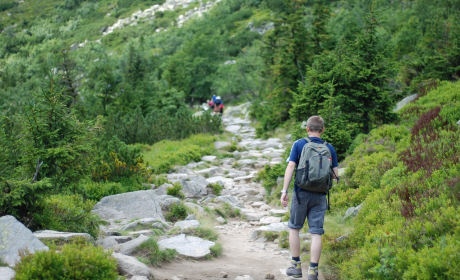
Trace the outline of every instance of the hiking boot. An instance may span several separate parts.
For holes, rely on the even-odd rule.
[[[294,278],[301,278],[302,276],[301,264],[300,260],[299,262],[292,260],[291,261],[291,267],[290,267],[286,269],[286,273],[288,276],[292,276]]]
[[[318,280],[318,267],[309,267],[308,274],[308,278],[306,279],[311,280]]]

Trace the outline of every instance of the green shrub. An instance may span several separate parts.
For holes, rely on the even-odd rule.
[[[280,248],[289,248],[289,232],[287,231],[281,231],[279,234],[279,243],[278,243]]]
[[[177,253],[176,250],[172,249],[161,250],[156,240],[151,238],[143,243],[134,251],[134,254],[149,261],[148,264],[155,266],[159,266],[163,262],[169,262],[175,259]]]
[[[221,206],[221,208],[217,208],[217,206],[214,210],[216,213],[224,218],[228,218],[229,217],[231,218],[238,217],[241,215],[241,211],[238,209],[233,208],[230,204],[226,203],[222,203]]]
[[[208,187],[210,187],[213,191],[216,196],[220,196],[222,189],[223,191],[223,186],[221,184],[217,183],[211,183],[213,184],[209,184]]]
[[[183,188],[181,184],[177,182],[175,182],[172,187],[168,187],[167,190],[167,195],[175,196],[176,197],[182,199],[186,197],[182,191]]]
[[[194,228],[189,228],[181,230],[180,228],[175,228],[177,229],[177,233],[182,233],[193,236],[200,237],[200,238],[212,241],[216,241],[218,238],[218,233],[214,230],[216,229],[201,226],[200,227]]]
[[[258,172],[258,174],[256,180],[259,181],[263,181],[263,185],[266,191],[268,197],[270,196],[272,192],[272,188],[277,186],[277,178],[280,177],[284,176],[285,172],[286,166],[285,164],[277,164],[273,166],[273,167],[269,165],[265,165],[264,169]]]
[[[209,248],[211,252],[211,256],[215,257],[219,257],[221,256],[223,252],[223,248],[221,244],[219,243],[215,243],[215,245],[210,247],[211,248]]]
[[[99,226],[102,222],[99,216],[90,212],[96,202],[89,200],[83,200],[83,198],[77,195],[53,195],[43,199],[39,204],[41,210],[33,214],[34,221],[39,224],[41,228],[59,231],[70,232],[82,232],[91,234],[95,238],[98,236]]]
[[[185,219],[187,216],[187,210],[184,204],[182,202],[180,203],[171,205],[167,211],[165,211],[165,216],[166,220],[173,222],[177,222],[176,221]]]
[[[15,268],[16,273],[15,280],[43,279],[66,279],[70,280],[99,279],[118,279],[117,263],[115,259],[110,256],[112,252],[107,252],[101,247],[97,247],[90,244],[66,244],[59,250],[39,251],[32,254],[27,253],[21,254],[21,259]]]
[[[5,267],[9,265],[5,262],[4,262],[2,258],[0,258],[0,259],[0,267]]]

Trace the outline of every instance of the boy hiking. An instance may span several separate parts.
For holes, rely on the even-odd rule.
[[[337,179],[338,169],[337,155],[333,147],[321,139],[321,135],[324,130],[324,120],[318,116],[313,116],[308,119],[306,128],[309,138],[299,139],[293,144],[289,158],[289,162],[285,172],[284,183],[281,198],[281,203],[285,208],[288,204],[288,188],[292,178],[294,171],[297,167],[294,190],[292,197],[290,213],[290,219],[288,225],[289,229],[289,240],[292,259],[290,264],[293,265],[286,270],[287,275],[296,278],[302,278],[302,273],[300,255],[300,242],[299,233],[303,226],[306,219],[308,223],[308,231],[311,235],[311,259],[310,266],[308,270],[308,280],[318,280],[318,265],[322,248],[322,242],[321,235],[325,233],[323,228],[325,213],[328,207],[327,203],[326,194],[331,187],[333,178]]]

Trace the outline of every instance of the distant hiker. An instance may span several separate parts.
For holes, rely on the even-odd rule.
[[[220,96],[217,96],[217,97],[213,96],[213,98],[215,97],[215,98],[214,103],[214,107],[213,111],[216,113],[221,113],[219,114],[223,115],[223,110],[224,106]]]
[[[208,103],[209,108],[214,108],[214,104],[213,100],[207,100],[207,105]]]
[[[300,242],[299,233],[304,224],[306,219],[308,223],[308,231],[311,235],[311,253],[310,266],[308,270],[308,280],[318,280],[318,265],[322,248],[322,242],[321,235],[325,233],[323,228],[325,213],[328,207],[326,196],[327,192],[332,185],[332,178],[338,179],[338,165],[337,156],[335,150],[332,146],[321,139],[321,135],[324,130],[324,120],[318,116],[313,116],[308,119],[306,129],[309,137],[297,140],[292,146],[288,165],[285,172],[284,183],[281,198],[281,203],[285,208],[288,204],[288,188],[292,178],[295,168],[296,174],[294,188],[294,193],[291,200],[290,219],[288,225],[289,229],[289,241],[292,258],[291,262],[292,266],[286,269],[286,274],[295,278],[302,278],[302,273],[300,255]]]

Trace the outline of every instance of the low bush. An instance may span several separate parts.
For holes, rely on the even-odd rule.
[[[214,210],[216,213],[224,218],[231,218],[238,217],[241,215],[241,211],[238,209],[233,208],[230,204],[226,203],[222,203],[222,206],[219,208],[215,208]]]
[[[273,166],[273,167],[269,165],[265,165],[264,169],[260,170],[258,174],[256,180],[259,181],[263,181],[262,185],[263,185],[266,191],[268,197],[271,195],[273,187],[277,187],[277,181],[278,177],[280,177],[284,176],[286,168],[286,164],[277,164]]]
[[[168,187],[167,190],[167,195],[169,195],[182,199],[186,198],[185,197],[184,193],[182,191],[183,188],[181,184],[177,182],[175,182],[172,187]]]
[[[221,184],[217,183],[211,183],[213,184],[209,184],[208,187],[210,187],[213,191],[213,192],[216,196],[220,196],[221,194],[222,189],[223,191],[223,186]]]
[[[169,249],[161,250],[156,240],[151,238],[143,243],[134,251],[134,254],[141,257],[141,259],[146,259],[150,265],[159,266],[163,262],[168,262],[172,261],[176,257],[177,253],[175,249]]]
[[[221,256],[223,252],[223,248],[221,244],[219,243],[215,243],[215,245],[210,247],[211,255],[213,257],[219,257]]]
[[[99,231],[99,226],[102,222],[99,216],[90,212],[96,202],[89,200],[83,200],[83,198],[77,195],[53,195],[43,199],[38,205],[41,210],[33,214],[33,219],[41,228],[59,231],[70,232],[79,232],[88,233],[96,238]]]
[[[180,203],[171,205],[168,210],[164,212],[166,220],[173,222],[177,222],[176,221],[185,219],[187,216],[187,209],[183,203],[182,202]]]
[[[55,279],[78,280],[97,280],[102,279],[111,280],[115,280],[119,279],[116,260],[110,256],[112,252],[107,252],[101,247],[97,247],[90,244],[65,244],[59,250],[51,249],[48,251],[39,251],[32,254],[27,252],[21,253],[21,257],[20,262],[16,265],[15,270],[16,274],[15,279],[18,280],[41,279]]]

